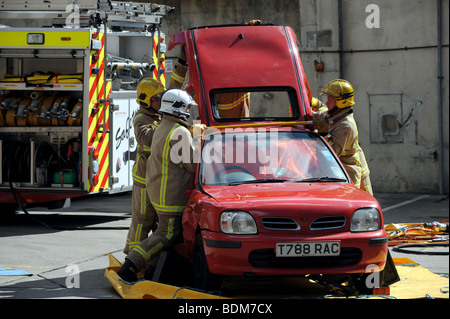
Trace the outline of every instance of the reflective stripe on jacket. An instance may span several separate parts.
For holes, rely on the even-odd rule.
[[[220,118],[242,118],[249,117],[249,105],[250,93],[223,93],[221,94],[216,94],[217,110],[218,108]]]

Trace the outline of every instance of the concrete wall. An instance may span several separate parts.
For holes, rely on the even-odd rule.
[[[449,0],[442,0],[442,44],[442,114],[439,108],[438,49],[438,0],[261,0],[168,0],[160,3],[173,6],[177,9],[163,20],[163,30],[168,36],[185,29],[201,25],[240,23],[257,18],[267,22],[291,26],[296,32],[301,44],[303,64],[313,93],[318,93],[323,86],[332,79],[343,77],[353,84],[355,91],[355,116],[359,129],[360,141],[369,163],[374,192],[449,193],[449,47]],[[404,123],[417,101],[422,101],[411,121],[401,128],[397,123]],[[324,62],[324,72],[316,72],[315,62]],[[175,58],[178,52],[168,52],[168,58]],[[440,126],[443,130],[440,139]]]
[[[448,79],[449,55],[448,0],[443,1],[443,43],[448,45],[443,49],[443,115],[439,118],[438,97],[438,52],[437,1],[423,0],[341,0],[323,0],[319,1],[301,0],[301,32],[304,68],[314,92],[318,92],[329,80],[342,76],[354,85],[356,103],[355,116],[359,129],[360,141],[368,159],[374,192],[448,193],[449,178],[448,163],[449,92]],[[423,101],[411,122],[402,128],[388,125],[397,122],[404,123],[418,100]],[[319,38],[326,30],[331,30],[331,42],[307,41],[316,32]],[[379,10],[379,27],[370,28],[375,13],[369,4],[376,4]],[[314,60],[324,62],[326,72],[315,72]],[[442,119],[443,129],[442,146],[439,142],[439,123]],[[443,152],[443,166],[439,165],[439,152]],[[339,29],[342,35],[341,44],[339,40]],[[341,23],[339,23],[339,8],[341,12]],[[369,28],[365,22],[369,18]]]

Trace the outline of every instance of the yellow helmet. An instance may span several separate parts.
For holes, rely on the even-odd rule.
[[[336,106],[339,108],[343,108],[351,106],[355,104],[354,99],[354,91],[352,85],[348,81],[341,79],[336,79],[329,82],[321,91],[322,94],[333,96],[336,100]]]
[[[162,83],[161,83],[155,79],[149,78],[145,78],[140,81],[138,86],[137,89],[137,95],[138,97],[136,101],[139,105],[145,108],[149,108],[151,105],[151,101],[150,101],[152,96],[159,94],[165,91],[165,89]]]

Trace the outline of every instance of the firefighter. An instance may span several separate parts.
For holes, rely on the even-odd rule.
[[[179,89],[169,89],[162,95],[160,112],[162,116],[162,120],[154,134],[151,147],[153,151],[147,162],[146,183],[148,194],[152,204],[156,211],[158,222],[158,229],[146,239],[140,243],[126,256],[125,261],[118,273],[123,280],[130,282],[138,280],[137,273],[142,269],[146,269],[145,279],[151,280],[161,251],[170,247],[175,243],[181,233],[182,215],[188,200],[185,192],[193,186],[193,176],[196,166],[194,159],[195,147],[190,131],[191,126],[186,122],[190,107],[197,105],[188,93]]]
[[[313,114],[315,123],[319,126],[323,124],[323,119],[327,118],[330,123],[328,129],[327,139],[335,152],[339,157],[355,186],[373,195],[371,183],[369,175],[369,170],[364,153],[358,142],[358,131],[356,123],[353,116],[354,96],[354,91],[352,86],[348,81],[341,79],[337,79],[328,83],[321,91],[321,95],[324,95],[328,98],[326,103],[328,110],[315,112]]]
[[[317,98],[316,97],[312,97],[311,102],[311,108],[313,112],[328,111],[328,108],[326,104],[321,101]]]
[[[354,90],[352,86],[348,81],[341,79],[336,79],[329,82],[321,91],[321,95],[327,96],[327,100],[326,105],[328,110],[319,110],[313,113],[314,122],[323,124],[324,122],[328,123],[328,134],[326,137],[335,152],[339,157],[346,170],[349,174],[355,186],[373,195],[373,192],[369,175],[369,169],[363,151],[358,142],[358,131],[356,123],[353,116],[354,96]],[[400,278],[389,250],[388,249],[385,268],[382,272],[381,286],[387,286],[399,281]]]
[[[153,229],[156,213],[148,197],[145,181],[146,175],[146,163],[150,153],[150,148],[154,132],[161,118],[158,112],[161,104],[160,99],[161,95],[165,90],[164,86],[157,80],[150,78],[145,78],[140,81],[137,90],[137,102],[140,106],[133,119],[134,132],[137,143],[137,153],[135,162],[132,171],[133,182],[132,197],[132,218],[130,227],[128,233],[125,247],[123,251],[126,255],[143,240],[148,237],[149,232]]]
[[[317,131],[320,135],[324,136],[328,135],[329,121],[327,115],[328,108],[326,104],[321,101],[317,98],[316,97],[312,97],[310,103],[314,118],[314,123],[316,127]]]

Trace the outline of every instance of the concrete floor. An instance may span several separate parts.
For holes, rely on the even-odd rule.
[[[29,276],[0,276],[0,299],[59,298],[121,299],[104,275],[105,269],[108,265],[107,253],[111,253],[119,260],[123,261],[125,256],[122,252],[130,220],[131,193],[104,196],[90,196],[72,201],[71,207],[55,210],[31,209],[30,213],[35,218],[50,225],[63,228],[60,230],[46,227],[35,222],[22,213],[0,219],[0,266],[6,269],[22,270],[32,274]],[[449,218],[449,204],[447,196],[406,194],[374,194],[384,211],[385,224],[396,223],[427,222],[439,221]],[[391,250],[393,257],[408,257],[434,273],[449,275],[449,255],[441,256],[397,253]],[[61,230],[67,228],[80,227],[84,230]],[[69,289],[70,286],[80,287]],[[79,272],[79,276],[73,276]]]

